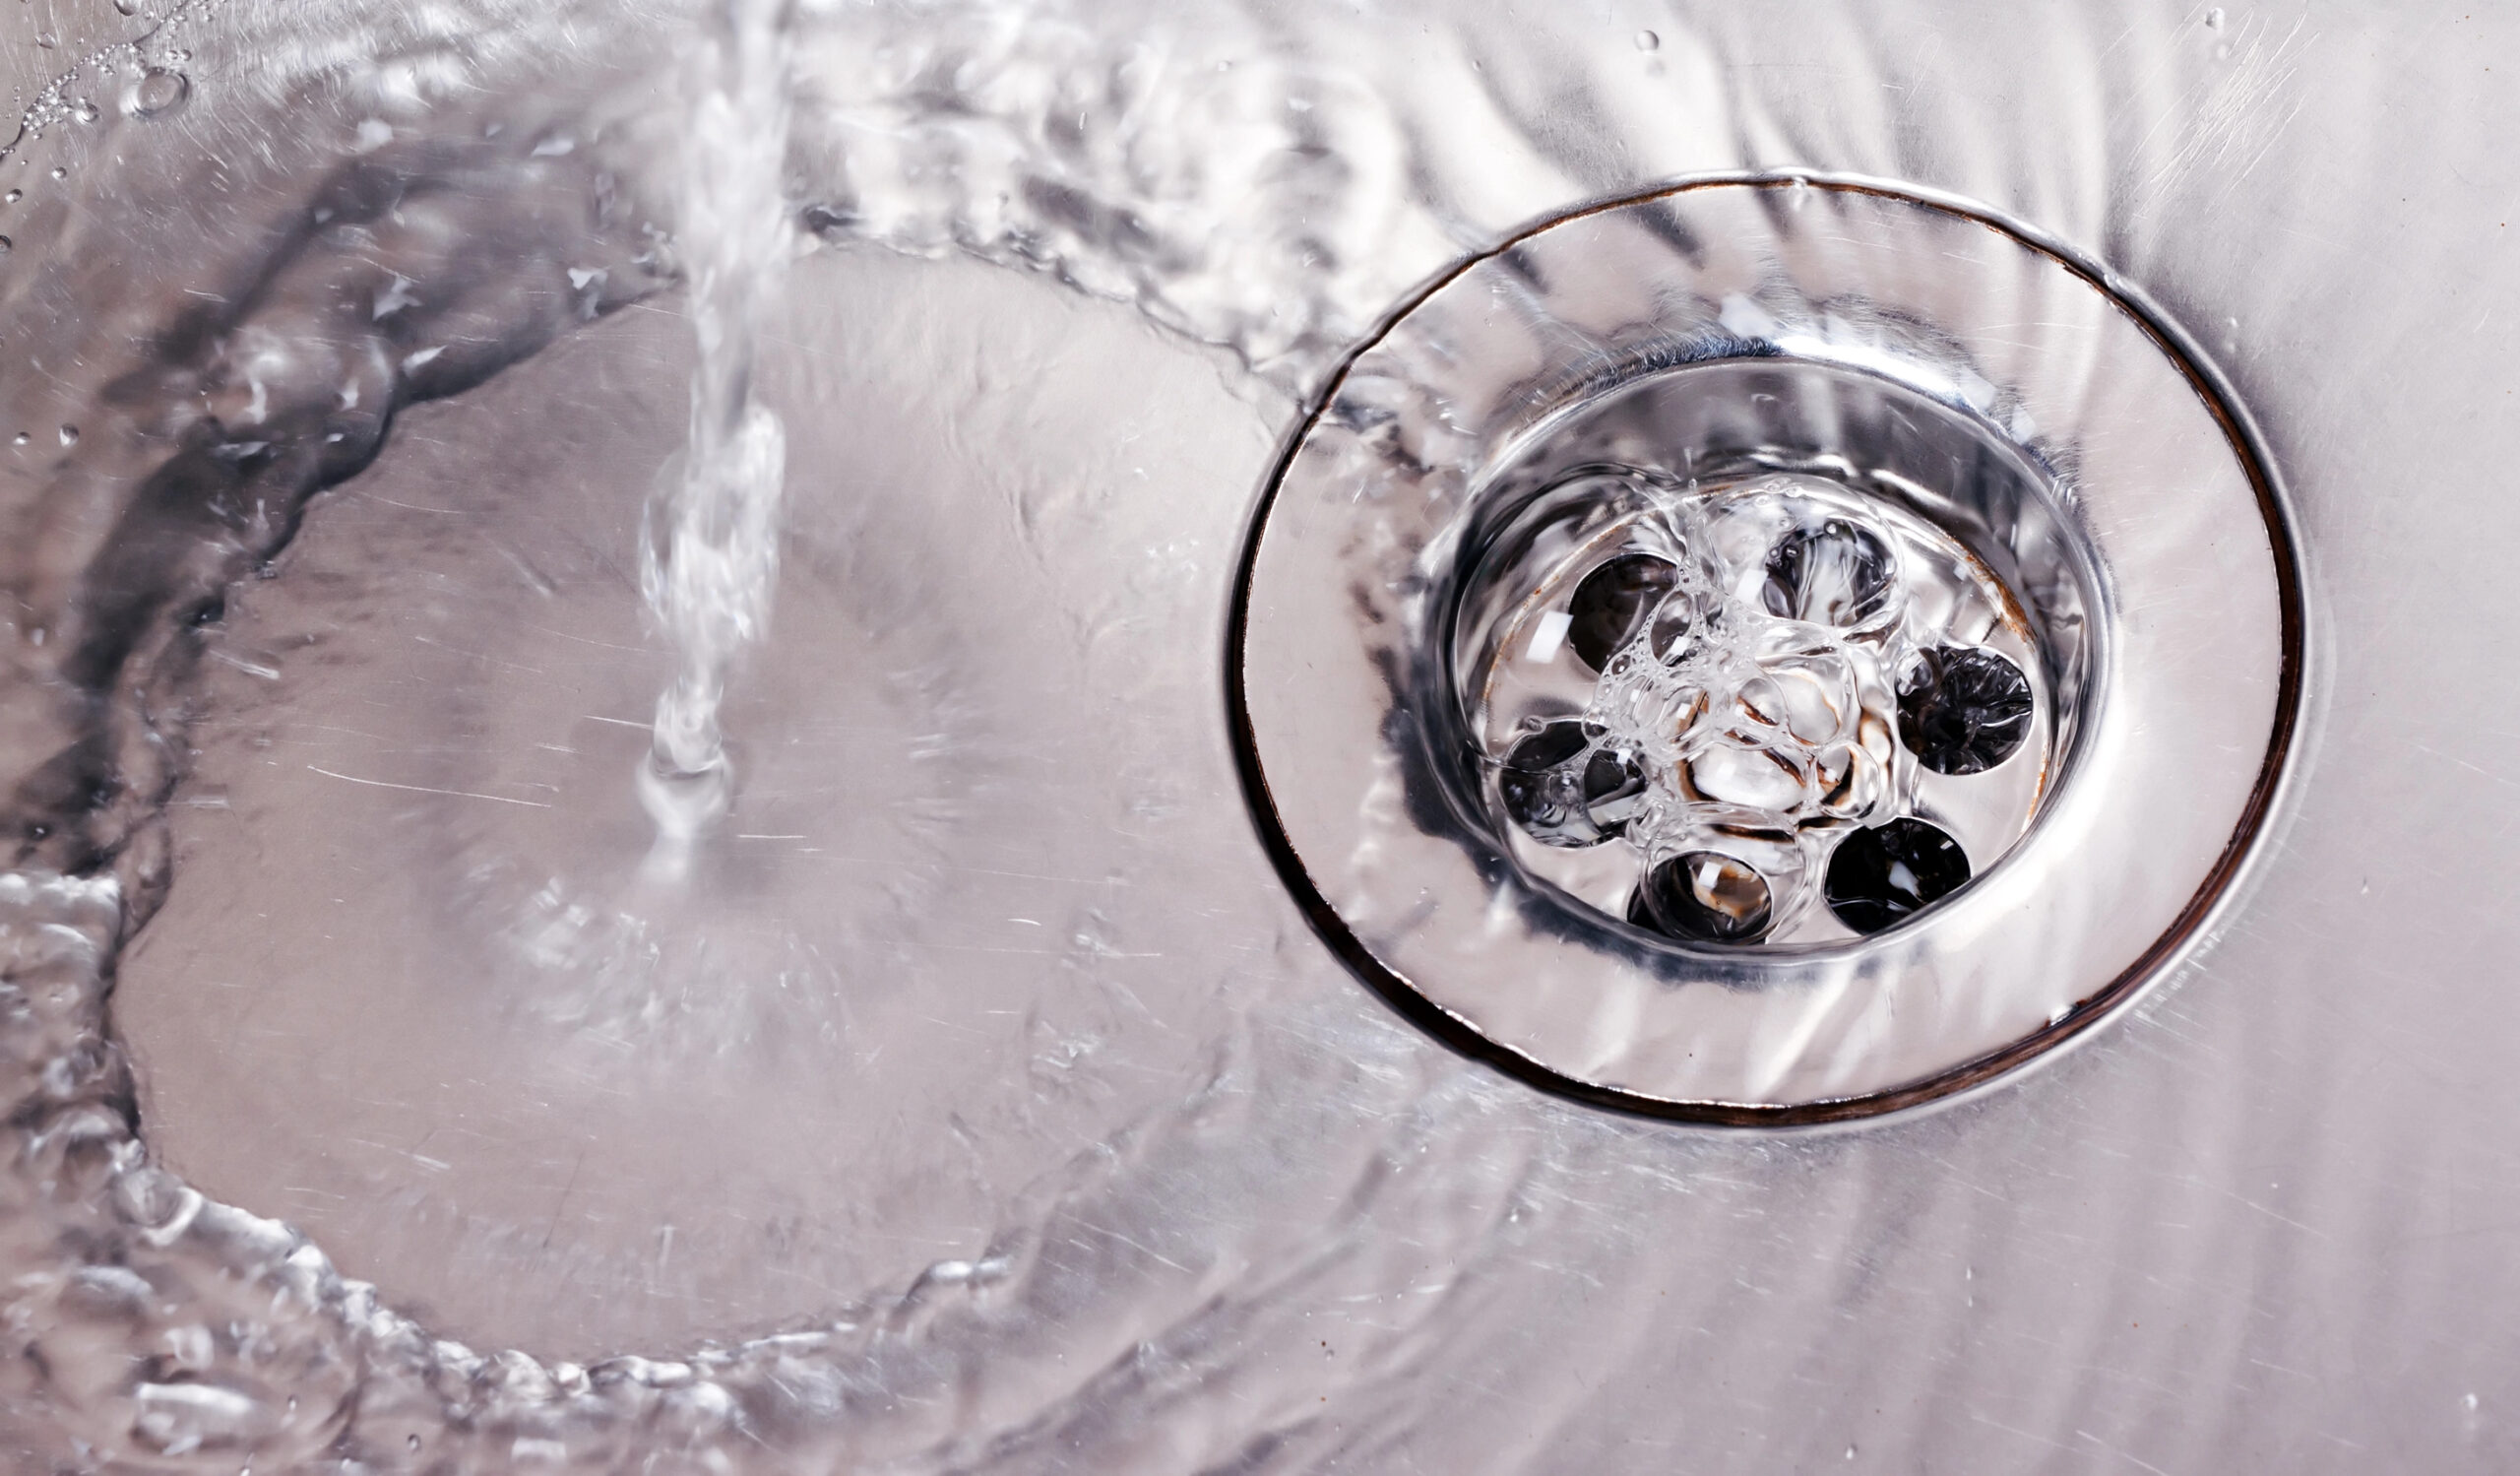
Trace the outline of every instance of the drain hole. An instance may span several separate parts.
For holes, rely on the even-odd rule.
[[[1742,943],[1755,941],[1767,932],[1772,921],[1772,891],[1764,877],[1747,864],[1722,854],[1700,851],[1672,858],[1653,867],[1633,895],[1627,913],[1629,923],[1676,937],[1708,942]]]
[[[1515,825],[1545,846],[1570,849],[1591,847],[1618,836],[1637,812],[1647,792],[1647,778],[1632,756],[1597,746],[1583,723],[1568,720],[1551,723],[1514,744],[1501,766],[1497,785],[1503,806]]]
[[[2007,760],[2028,737],[2035,704],[2029,679],[2014,663],[1985,648],[1932,648],[1920,653],[1899,681],[1900,738],[1925,767],[1941,774],[1958,776],[1981,773]]]
[[[1845,628],[1860,628],[1883,614],[1892,590],[1894,563],[1890,550],[1874,533],[1844,518],[1830,518],[1815,529],[1796,529],[1778,541],[1765,561],[1766,581],[1761,593],[1763,606],[1770,614]]]
[[[1958,842],[1934,824],[1905,816],[1848,836],[1831,856],[1825,889],[1830,910],[1856,932],[1868,934],[1886,930],[1957,890],[1971,878],[1970,865]]]
[[[1607,667],[1615,654],[1630,643],[1646,619],[1677,583],[1680,571],[1669,560],[1648,554],[1627,554],[1612,559],[1590,572],[1577,586],[1570,603],[1568,642],[1584,665],[1597,673]]]

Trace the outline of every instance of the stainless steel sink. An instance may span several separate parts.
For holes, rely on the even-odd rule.
[[[738,661],[724,716],[739,790],[678,884],[640,871],[656,829],[632,782],[674,652],[640,594],[641,517],[683,440],[695,352],[678,211],[699,6],[29,0],[0,16],[0,56],[29,125],[0,160],[0,751],[12,870],[0,877],[0,1434],[17,1468],[108,1471],[2504,1471],[2520,1460],[2512,990],[2520,696],[2498,656],[2516,527],[2496,429],[2520,417],[2511,17],[2451,7],[1467,4],[801,3],[788,25],[788,264],[759,348],[756,393],[786,423],[788,480],[773,628]],[[1227,631],[1254,517],[1344,365],[1439,281],[1550,220],[1680,182],[1803,177],[1959,204],[2048,243],[2177,336],[2278,483],[2299,577],[2299,717],[2244,874],[2128,1009],[2068,1016],[2075,1049],[1910,1111],[1819,1127],[1670,1122],[1422,1029],[1324,939],[1238,773]],[[2208,802],[2176,776],[2125,799],[2174,816]],[[2031,946],[2006,981],[2058,990]]]

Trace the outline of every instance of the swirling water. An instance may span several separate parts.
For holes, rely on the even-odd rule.
[[[0,1400],[29,1470],[1474,1470],[1982,1468],[2492,1466],[2509,1455],[2510,1283],[2474,1149],[2509,1108],[2488,1031],[2409,1034],[2463,1007],[2318,910],[2305,955],[2248,930],[2147,1025],[2004,1096],[1852,1137],[1751,1139],[1623,1123],[1539,1098],[1452,1059],[1386,1017],[1313,944],[1247,836],[1214,712],[1223,586],[1250,497],[1304,390],[1417,282],[1544,211],[1696,170],[1812,166],[1917,180],[1992,200],[2149,284],[2246,370],[2307,286],[2345,278],[2352,203],[2416,154],[2508,184],[2498,152],[2443,133],[2411,150],[2304,135],[2311,99],[2347,113],[2428,61],[2237,10],[1952,18],[1944,8],[1400,7],[801,6],[781,198],[815,251],[776,289],[760,373],[790,433],[778,632],[728,683],[725,726],[747,788],[693,857],[687,902],[617,904],[655,830],[629,784],[678,655],[642,613],[637,519],[690,414],[692,274],[679,168],[697,14],[614,4],[227,5],[113,80],[165,104],[112,108],[98,56],[167,18],[62,0],[7,22],[31,132],[0,163],[0,406],[7,410],[5,756],[13,871],[0,881],[0,1062],[12,1149],[0,1187]],[[2184,223],[2271,205],[2332,214],[2235,247]],[[2247,984],[2308,979],[2311,1001],[2269,1023]],[[2343,1072],[2374,1099],[2358,1117],[2317,1089]],[[2368,835],[2346,796],[2302,825]],[[2322,417],[2274,397],[2278,447]],[[2435,905],[2384,873],[2395,925]],[[2390,1083],[2414,1074],[2434,1107],[2390,1110]],[[2387,1000],[2317,982],[2392,977]],[[2433,86],[2448,118],[2485,81]]]

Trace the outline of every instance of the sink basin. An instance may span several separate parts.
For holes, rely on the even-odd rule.
[[[748,351],[714,340],[691,180],[778,128],[694,129],[717,7],[30,0],[0,18],[25,125],[0,156],[0,801],[1,1444],[26,1469],[151,1471],[2507,1470],[2518,1453],[2508,1052],[2520,702],[2491,650],[2519,519],[2499,483],[2520,279],[2508,237],[2511,20],[2448,7],[1796,5],[799,3],[765,15],[788,112]],[[2298,572],[2298,719],[2244,869],[2133,995],[2091,1013],[2026,944],[1985,1005],[1942,997],[1954,1030],[1997,1046],[2070,1018],[2073,1048],[1861,1121],[1658,1115],[1624,1084],[1504,1062],[1393,989],[1409,898],[1342,944],[1338,887],[1296,888],[1249,785],[1228,638],[1257,517],[1331,389],[1427,294],[1487,260],[1497,302],[1631,289],[1613,266],[1516,288],[1508,243],[1574,212],[1715,179],[1883,190],[1982,212],[2151,314],[2216,389],[2178,412],[2262,455]],[[646,587],[707,364],[785,429],[768,630],[727,656],[722,723],[732,801],[667,868],[637,779],[683,648]],[[1581,985],[1586,921],[1510,1004],[1570,1059],[1619,1059],[1617,1018],[1564,1030],[1545,1004]],[[1397,847],[1450,844],[1394,785],[1310,800]],[[2036,465],[2105,550],[2156,530],[2075,492],[2101,455]],[[1636,971],[1637,1021],[1689,992],[1784,987],[1731,965]],[[2075,383],[2063,326],[2029,314],[1973,327]],[[1498,347],[1469,312],[1401,341],[1465,363]],[[1674,1079],[1736,1081],[1712,1035],[1662,1038]],[[1332,711],[1298,663],[1255,706],[1292,726]],[[2247,562],[2211,528],[2154,550],[2191,573]],[[1462,923],[1435,940],[1495,990],[1511,959]],[[1448,871],[1519,930],[1521,870]],[[2242,683],[2163,745],[2281,704]],[[1398,586],[1335,591],[1315,610],[1361,628]],[[2082,574],[2097,609],[2140,583],[2104,553]],[[2001,867],[1941,916],[1993,919]],[[2174,774],[2127,803],[2205,807]],[[1887,1092],[1902,1071],[1858,1059],[1845,1078]],[[1601,935],[1654,947],[1609,899]],[[2106,448],[2137,464],[2161,418]]]

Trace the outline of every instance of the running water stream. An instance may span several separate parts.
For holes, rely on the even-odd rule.
[[[642,536],[642,591],[677,647],[677,671],[657,703],[652,750],[637,771],[642,800],[659,826],[650,874],[677,879],[689,868],[693,841],[731,808],[735,779],[720,722],[729,669],[739,653],[767,633],[775,590],[787,440],[779,417],[754,395],[757,343],[768,304],[775,300],[790,235],[782,190],[788,134],[788,27],[792,0],[716,0],[697,50],[695,98],[682,140],[682,207],[677,235],[697,346],[686,448],[662,473]]]

